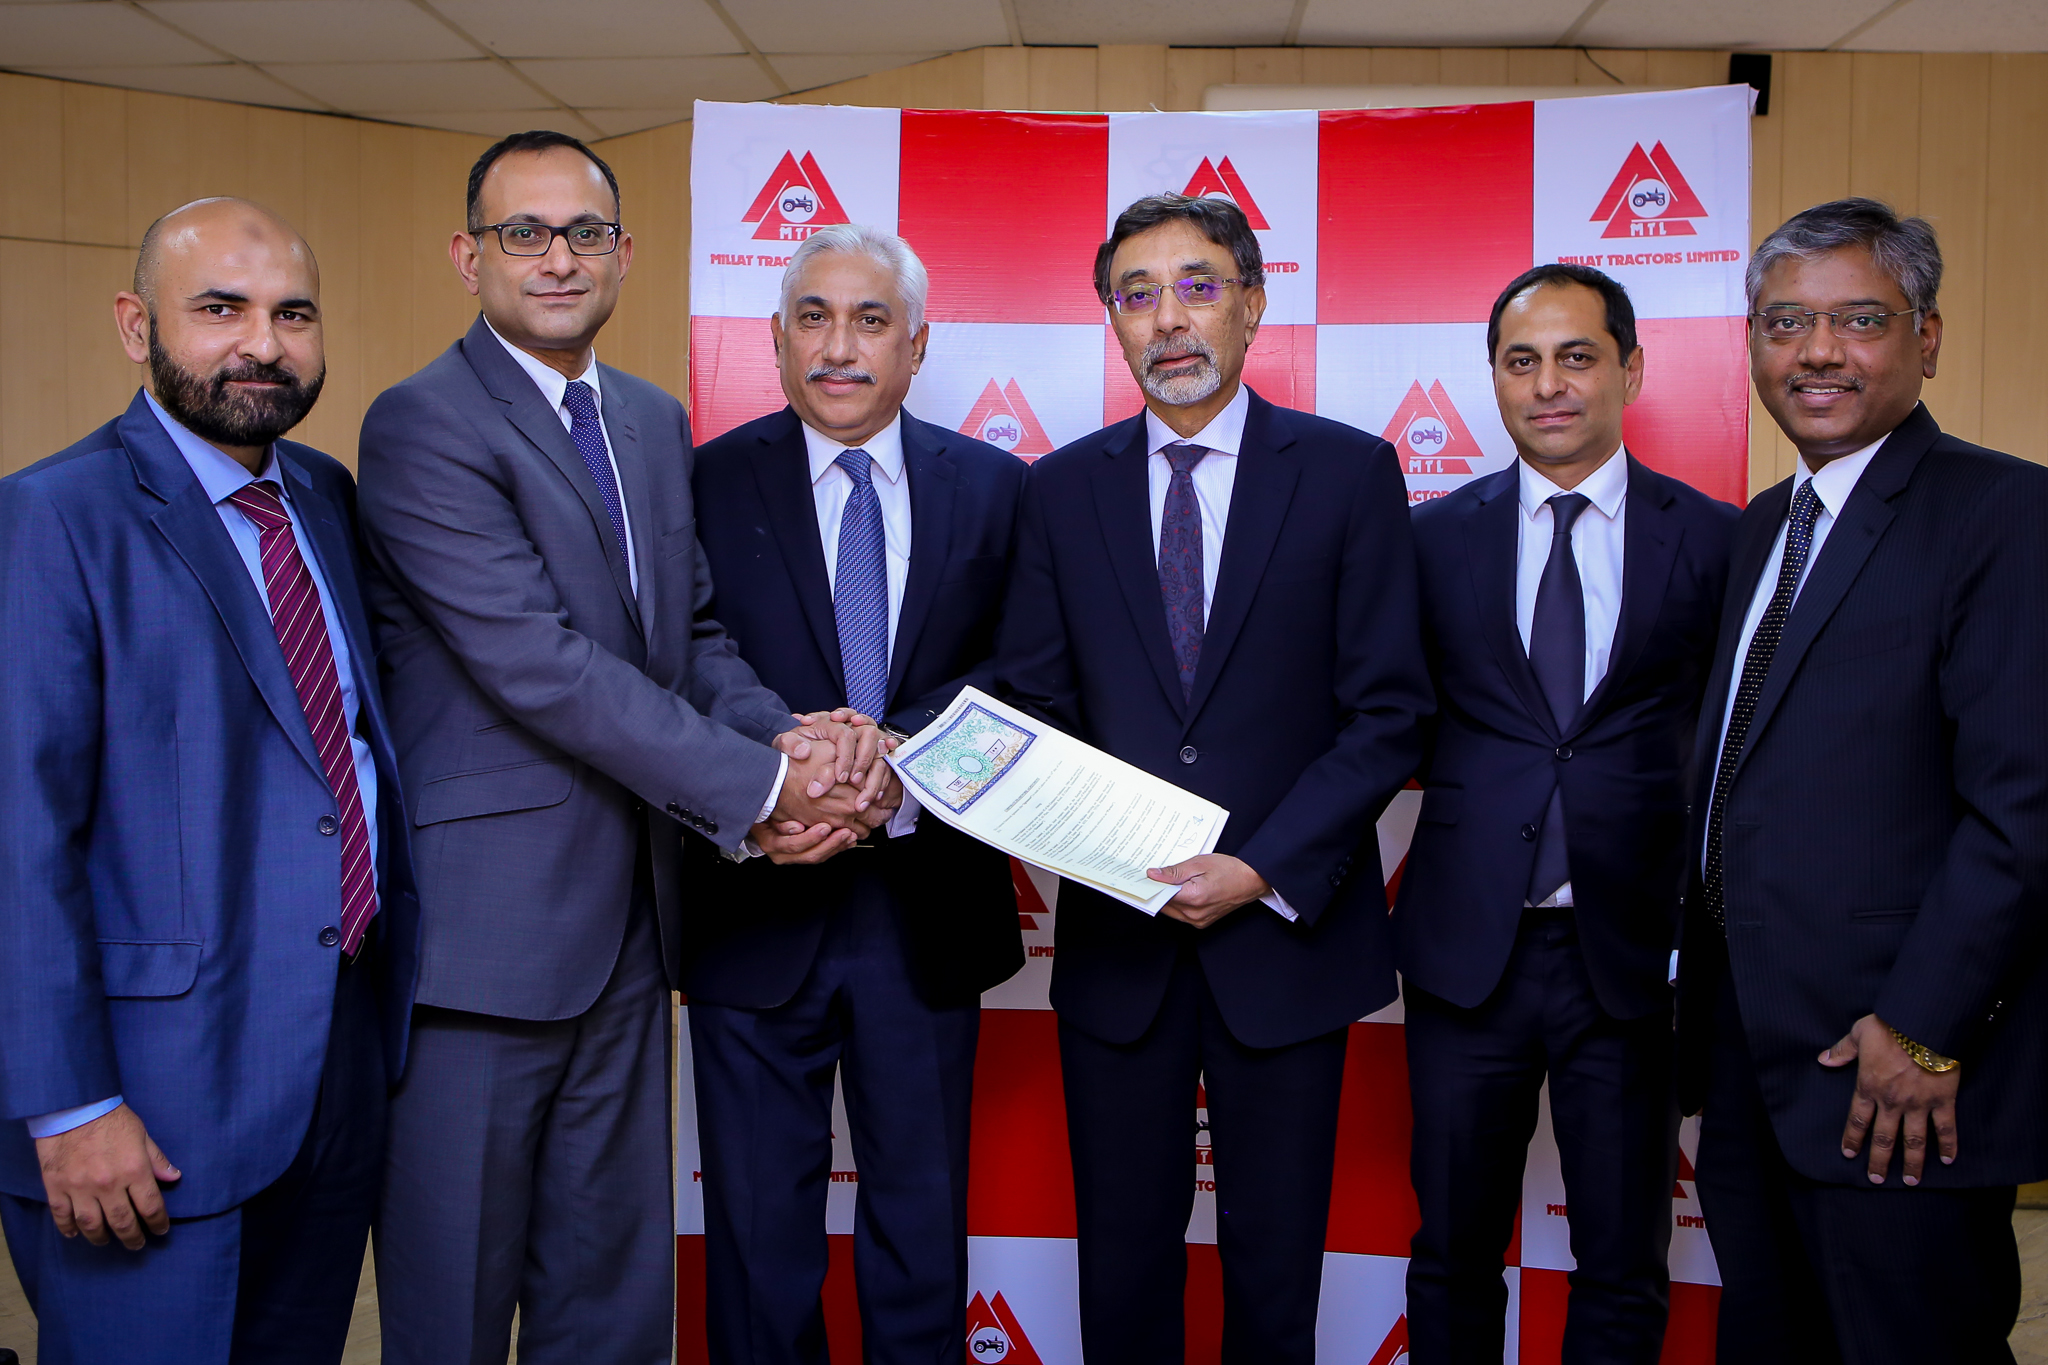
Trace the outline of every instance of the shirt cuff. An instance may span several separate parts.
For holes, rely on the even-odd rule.
[[[123,1096],[117,1095],[86,1105],[33,1117],[25,1121],[31,1139],[40,1139],[54,1137],[82,1126],[112,1112],[123,1104]]]
[[[915,832],[922,806],[905,788],[903,795],[903,802],[886,826],[886,832],[892,839],[905,837]]]
[[[1276,889],[1271,893],[1260,898],[1260,902],[1270,908],[1290,923],[1298,922],[1299,915]]]
[[[778,772],[756,819],[755,824],[767,821],[772,814],[778,801],[787,775],[789,764],[789,756],[776,750],[779,761]]]

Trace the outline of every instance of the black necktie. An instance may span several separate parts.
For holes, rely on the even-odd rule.
[[[1820,504],[1810,479],[1796,490],[1789,511],[1785,546],[1777,583],[1748,647],[1721,748],[1708,816],[1703,884],[1706,909],[1715,924],[1726,932],[1723,832],[1725,805],[1762,689],[1785,626],[1810,550]]]
[[[1560,493],[1546,500],[1553,514],[1553,539],[1537,591],[1529,644],[1529,657],[1560,734],[1566,729],[1583,706],[1586,650],[1585,610],[1582,586],[1572,546],[1572,527],[1591,501],[1584,494]],[[1527,894],[1530,904],[1541,904],[1570,879],[1561,789],[1554,786],[1543,818]]]

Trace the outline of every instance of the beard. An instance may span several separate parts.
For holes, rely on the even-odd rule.
[[[162,348],[153,317],[150,330],[150,368],[158,401],[171,416],[196,435],[219,446],[266,447],[300,423],[315,404],[324,383],[324,367],[309,380],[303,380],[281,365],[247,362],[226,366],[208,377],[184,368]],[[239,382],[271,383],[279,387],[257,391],[233,391],[227,386]]]
[[[1216,365],[1213,348],[1197,336],[1185,335],[1157,341],[1148,346],[1141,358],[1140,373],[1141,386],[1149,396],[1170,405],[1183,406],[1201,402],[1216,393],[1221,384],[1221,373]],[[1191,371],[1173,376],[1160,376],[1153,368],[1162,358],[1198,355],[1203,363]]]

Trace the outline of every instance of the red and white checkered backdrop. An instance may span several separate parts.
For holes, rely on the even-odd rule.
[[[1532,263],[1563,260],[1599,266],[1629,287],[1647,356],[1644,388],[1625,425],[1628,448],[1647,463],[1732,502],[1746,497],[1747,403],[1741,278],[1749,241],[1749,90],[1717,88],[1435,109],[1254,113],[1050,114],[699,103],[693,136],[690,382],[694,431],[702,441],[782,405],[768,326],[790,250],[818,226],[851,220],[899,232],[930,270],[931,348],[906,404],[918,414],[1032,459],[1139,409],[1141,402],[1091,285],[1093,253],[1123,205],[1158,190],[1229,196],[1245,210],[1265,249],[1269,307],[1246,373],[1262,395],[1385,435],[1405,459],[1411,501],[1438,496],[1515,458],[1492,398],[1483,330],[1497,290]],[[1057,880],[1014,864],[1028,962],[1017,977],[986,994],[976,1076],[969,1222],[972,1287],[962,1359],[986,1365],[1079,1365],[1075,1224],[1054,1025],[1047,1001],[1057,909]],[[1352,1026],[1318,1331],[1320,1359],[1340,1365],[1391,1365],[1406,1358],[1402,1275],[1417,1211],[1407,1175],[1409,1119],[1399,1003]],[[1557,1360],[1570,1267],[1567,1208],[1546,1108],[1528,1160],[1519,1228],[1507,1256],[1509,1362]],[[1695,1125],[1686,1123],[1673,1201],[1671,1361],[1710,1361],[1718,1279],[1690,1177]],[[678,1073],[679,1360],[703,1361],[703,1221],[686,1022]],[[1205,1128],[1198,1098],[1187,1303],[1190,1362],[1217,1359],[1222,1299]],[[858,1177],[836,1113],[826,1308],[835,1359],[859,1359],[849,1246]],[[1378,825],[1383,866],[1397,884],[1420,793],[1401,794]]]

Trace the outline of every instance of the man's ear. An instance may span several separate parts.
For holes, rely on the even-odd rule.
[[[927,351],[929,339],[929,322],[923,322],[912,340],[911,368],[914,375],[919,372]]]

